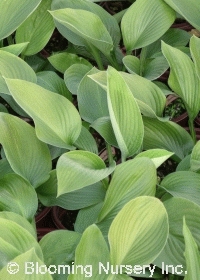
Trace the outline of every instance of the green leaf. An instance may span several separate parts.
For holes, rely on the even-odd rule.
[[[79,243],[76,249],[75,256],[75,261],[74,265],[77,266],[75,265],[81,264],[84,269],[82,274],[81,270],[77,271],[77,274],[72,274],[67,278],[70,280],[83,280],[87,278],[85,277],[92,277],[93,279],[102,280],[107,280],[108,275],[104,273],[99,271],[99,263],[106,267],[106,263],[109,262],[110,257],[109,256],[109,252],[107,244],[103,237],[101,232],[96,225],[91,225],[85,230]]]
[[[144,67],[142,67],[140,60],[136,57],[129,55],[128,55],[123,58],[123,62],[129,73],[134,74],[134,73],[142,76],[150,80],[154,80],[161,76],[167,69],[168,68],[168,64],[166,60],[163,56],[150,59],[146,61]]]
[[[185,253],[184,253],[186,261],[187,273],[184,279],[184,280],[197,279],[199,279],[198,278],[200,274],[200,256],[199,252],[198,247],[191,233],[191,232],[187,226],[185,219],[185,217],[184,216],[183,225],[183,234],[185,242]]]
[[[167,4],[171,6],[174,10],[180,14],[193,26],[199,30],[200,30],[200,21],[199,17],[200,9],[199,2],[195,0],[190,0],[190,2],[189,4],[187,0],[178,1],[180,0],[164,0]]]
[[[161,183],[160,186],[173,196],[176,197],[182,197],[187,199],[199,205],[200,207],[200,187],[199,183],[200,179],[200,174],[197,174],[190,171],[177,171],[175,172],[170,174],[165,177]]]
[[[118,144],[121,151],[123,160],[130,156],[134,155],[140,148],[143,140],[143,133],[144,135],[143,124],[141,114],[138,106],[131,92],[123,78],[114,68],[109,67],[107,74],[107,82],[108,86],[107,99],[109,112],[112,125],[115,136]],[[134,119],[134,122],[127,122],[128,119]]]
[[[143,48],[142,49],[140,57],[145,60],[149,58],[153,58],[162,56],[161,49],[161,45],[162,41],[163,41],[169,45],[175,47],[182,47],[187,45],[191,36],[189,33],[184,30],[176,28],[169,28],[166,33],[156,41],[149,45]]]
[[[48,273],[42,273],[37,273],[37,265],[39,272],[44,272],[46,266],[37,255],[34,248],[32,248],[26,252],[21,254],[12,260],[12,263],[16,263],[19,267],[19,271],[15,274],[9,274],[7,265],[0,271],[0,275],[1,279],[14,280],[12,279],[29,280],[53,280],[52,276]],[[17,268],[14,266],[10,268],[12,269]],[[41,274],[42,274],[42,278],[41,275]]]
[[[173,153],[168,151],[164,149],[149,149],[151,150],[144,151],[138,154],[135,158],[144,157],[150,158],[152,160],[156,167],[157,168],[169,158],[175,153]]]
[[[49,176],[49,172],[51,169],[51,159],[50,155],[49,150],[46,144],[39,141],[36,136],[34,128],[32,127],[24,121],[14,116],[4,113],[0,113],[0,124],[1,128],[0,135],[0,142],[3,145],[6,157],[10,165],[14,172],[18,174],[27,180],[35,187],[39,186],[39,185],[47,180]]]
[[[2,49],[0,50],[6,51],[13,54],[17,56],[21,54],[23,50],[27,47],[28,43],[29,42],[27,42],[23,43],[15,44],[0,48]]]
[[[155,166],[151,160],[147,158],[139,158],[130,160],[117,166],[115,170],[104,200],[104,203],[98,217],[98,225],[105,235],[107,234],[110,225],[113,219],[126,203],[128,203],[132,199],[144,195],[154,196],[156,191],[156,183],[157,179]]]
[[[143,117],[144,127],[144,138],[143,147],[145,150],[152,149],[156,149],[158,148],[167,150],[174,153],[176,156],[178,161],[179,161],[184,158],[184,157],[190,153],[194,145],[194,143],[190,135],[181,127],[177,124],[173,122],[170,121],[166,122],[162,122],[158,120],[145,117]]]
[[[74,226],[74,230],[81,233],[89,226],[96,222],[99,213],[102,207],[103,201],[94,205],[81,209],[78,213]]]
[[[105,90],[103,89],[96,83],[91,79],[87,76],[100,72],[95,68],[93,68],[84,76],[79,85],[77,97],[78,101],[78,105],[81,117],[86,121],[90,123],[91,123],[98,119],[99,118],[104,117],[109,115],[108,107],[107,102],[107,98]]]
[[[78,93],[78,89],[81,82],[81,81],[86,74],[92,69],[92,66],[90,66],[82,64],[77,64],[77,63],[72,65],[65,71],[64,76],[64,80],[67,87],[73,95],[77,95]]]
[[[75,107],[67,98],[45,89],[35,84],[28,82],[20,80],[16,80],[6,79],[7,84],[12,95],[16,101],[33,119],[35,123],[36,129],[36,133],[39,139],[49,144],[59,147],[69,149],[73,149],[73,144],[77,139],[80,133],[81,129],[81,120],[78,112]]]
[[[57,165],[58,189],[58,196],[67,193],[77,190],[95,183],[101,181],[113,172],[115,168],[115,164],[107,168],[105,164],[101,158],[95,154],[85,151],[72,151],[62,155],[59,159]]]
[[[90,127],[94,128],[105,140],[109,144],[118,148],[118,144],[116,140],[116,139],[111,122],[110,117],[102,117],[100,118],[99,118],[90,125]]]
[[[12,260],[21,254],[26,252],[32,248],[34,248],[37,255],[42,261],[43,257],[42,251],[38,243],[34,237],[25,229],[16,223],[10,220],[6,220],[5,218],[0,218],[0,229],[1,227],[0,236],[0,253],[1,257],[0,262],[0,269],[5,266],[8,262]]]
[[[30,66],[21,59],[18,57],[6,51],[4,51],[0,50],[0,92],[3,93],[9,94],[9,91],[5,82],[4,78],[20,79],[28,81],[35,83],[36,81],[36,77],[35,73]]]
[[[19,25],[21,25],[23,22],[37,7],[40,4],[41,0],[17,0],[13,2],[12,0],[8,0],[4,1],[1,1],[0,4],[1,17],[0,18],[0,24],[1,28],[0,33],[0,40],[4,39],[15,31]]]
[[[146,46],[160,38],[168,29],[171,25],[175,19],[175,12],[167,5],[161,0],[150,0],[152,1],[144,0],[138,0],[132,4],[123,17],[121,24],[122,34],[124,42],[127,52],[131,52],[132,50],[140,48]]]
[[[81,45],[89,47],[92,46],[100,50],[104,54],[109,56],[111,51],[113,50],[113,42],[111,37],[108,31],[103,23],[99,17],[95,14],[86,10],[65,8],[67,9],[62,9],[50,12],[54,19],[56,24],[58,22],[64,26],[65,36],[68,40],[76,45]],[[77,40],[78,37],[78,42]]]
[[[0,93],[0,95],[6,102],[18,115],[24,117],[28,117],[29,119],[29,116],[17,103],[13,98],[11,95],[7,94]]]
[[[13,212],[1,211],[0,214],[0,218],[4,219],[8,221],[9,220],[16,223],[17,224],[25,229],[26,229],[36,240],[37,236],[35,228],[35,225],[31,224],[30,223],[28,220],[20,215]]]
[[[162,51],[168,62],[170,66],[170,75],[168,81],[169,85],[173,90],[176,94],[182,98],[184,102],[188,112],[190,118],[193,119],[196,117],[200,109],[200,100],[199,96],[200,88],[200,81],[197,76],[194,64],[188,56],[181,51],[166,44],[162,41]]]
[[[57,183],[56,170],[52,170],[52,172],[50,172],[50,178],[46,182],[36,189],[38,196],[39,200],[41,201],[43,205],[48,206],[59,206],[65,209],[70,210],[78,210],[95,204],[103,201],[105,194],[106,191],[104,187],[101,182],[99,182],[75,191],[61,195],[57,198]]]
[[[190,50],[192,57],[198,77],[200,80],[200,67],[199,63],[200,59],[200,38],[197,37],[193,35],[190,40]]]
[[[48,11],[50,9],[52,0],[42,0],[40,4],[37,8],[18,28],[15,37],[16,43],[30,42],[24,52],[23,50],[23,55],[32,55],[37,53],[45,47],[45,46],[48,42],[53,32],[55,26],[52,18]]]
[[[98,154],[98,149],[97,144],[94,138],[87,128],[86,128],[83,126],[82,125],[81,132],[78,138],[74,144],[79,150],[85,150],[93,153]]]
[[[39,243],[41,247],[44,257],[44,261],[47,266],[52,265],[69,264],[74,260],[75,252],[76,247],[79,242],[81,237],[80,233],[67,230],[58,230],[49,233],[42,238]]]
[[[144,116],[148,116],[153,118],[157,118],[163,120],[162,116],[166,103],[166,98],[161,89],[152,82],[140,76],[126,73],[124,72],[120,72],[120,74],[123,78],[131,91],[135,99],[136,100],[141,112]],[[88,75],[91,79],[97,83],[105,90],[107,90],[107,85],[106,72],[104,71],[99,71],[98,73],[90,75]]]
[[[24,217],[31,222],[37,210],[38,206],[38,202],[37,195],[35,191],[31,185],[17,174],[6,174],[0,181],[0,211],[10,211],[19,214]]]
[[[7,159],[5,158],[3,159],[1,159],[0,162],[0,178],[2,178],[7,174],[12,173],[14,172],[11,167]]]
[[[196,172],[200,170],[200,141],[198,141],[194,147],[191,154],[190,163],[190,170]]]
[[[141,265],[151,263],[158,255],[165,245],[168,237],[168,220],[166,211],[162,203],[157,199],[153,197],[143,196],[130,200],[117,215],[111,225],[108,236],[110,247],[110,251],[111,263],[115,265],[125,264],[130,265],[140,264]]]
[[[140,59],[135,56],[131,55],[126,55],[123,59],[123,63],[128,71],[129,73],[134,74],[134,73],[140,75]]]
[[[169,236],[166,244],[164,248],[160,254],[153,263],[161,268],[165,269],[165,265],[168,265],[168,271],[173,274],[173,268],[169,265],[173,264],[174,267],[178,265],[178,266],[182,265],[181,269],[183,273],[186,270],[186,262],[184,256],[185,247],[183,233],[183,217],[185,216],[186,221],[187,225],[191,232],[199,249],[200,247],[200,227],[199,223],[200,215],[200,206],[186,199],[182,198],[170,198],[163,203],[167,211],[168,216],[169,220]],[[165,264],[163,268],[163,263]],[[179,275],[184,275],[182,273]]]
[[[66,87],[64,80],[58,76],[55,72],[51,71],[43,71],[37,73],[37,84],[42,87],[48,90],[59,94],[67,98],[68,100],[72,101],[72,96],[71,94]]]
[[[54,10],[66,8],[77,9],[79,9],[91,12],[99,17],[107,29],[113,41],[116,46],[119,44],[120,38],[121,37],[120,32],[119,26],[117,23],[116,19],[111,15],[102,7],[100,5],[94,4],[84,0],[75,0],[77,1],[71,0],[66,1],[64,0],[61,0],[57,1],[53,1],[52,4],[51,9]],[[59,25],[58,30],[60,27]]]
[[[162,56],[160,57],[156,57],[153,59],[147,60],[145,66],[143,70],[143,74],[142,76],[150,80],[154,80],[158,78],[167,70],[169,66],[167,60]]]
[[[8,111],[6,107],[7,106],[5,106],[2,104],[0,104],[0,112],[8,113]]]
[[[64,52],[62,53],[57,53],[53,55],[48,58],[49,62],[52,64],[55,69],[64,74],[65,71],[71,66],[75,64],[79,64],[79,66],[82,65],[91,66],[91,64],[85,59],[76,55],[71,53]]]

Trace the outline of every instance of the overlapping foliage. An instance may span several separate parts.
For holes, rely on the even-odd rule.
[[[198,279],[200,268],[200,225],[200,201],[199,197],[200,145],[196,140],[194,121],[200,110],[200,39],[182,30],[170,28],[179,15],[199,31],[199,1],[153,0],[142,0],[130,1],[128,7],[113,16],[95,1],[83,0],[31,0],[8,0],[0,2],[0,99],[0,142],[1,146],[0,173],[0,279],[82,280],[88,277],[99,280],[129,279],[139,276],[158,279]],[[66,209],[79,210],[73,231],[61,230],[49,233],[38,242],[34,218],[38,205],[38,200],[45,206],[60,206]],[[167,92],[172,92],[181,98],[188,113],[190,134],[164,114]],[[50,44],[52,36],[58,36],[67,42],[66,49],[53,52],[47,59],[41,58],[40,52]],[[176,162],[177,168],[160,181],[158,169],[169,157],[172,162]],[[28,278],[23,269],[25,263],[36,264],[44,269],[45,273],[29,273]],[[156,81],[169,67],[170,71],[168,86]],[[107,152],[107,161],[103,161],[99,153],[103,147]],[[19,272],[11,269],[10,262],[19,264]],[[59,265],[64,265],[69,269],[62,273],[58,272]],[[112,153],[113,146],[117,152],[117,160]],[[79,266],[84,270],[71,270]],[[111,270],[116,268],[116,274]]]

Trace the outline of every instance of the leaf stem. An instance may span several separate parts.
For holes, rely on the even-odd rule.
[[[98,66],[99,70],[104,70],[104,68],[101,58],[100,54],[98,49],[91,44],[88,44],[88,47],[92,54]]]
[[[13,40],[12,35],[9,35],[7,38],[8,44],[11,45],[13,44]]]
[[[106,143],[106,148],[108,157],[109,165],[112,165],[114,161],[113,158],[111,146],[110,144]]]
[[[196,142],[196,133],[194,128],[193,119],[189,118],[188,124],[189,126],[191,136],[194,141],[195,144]]]

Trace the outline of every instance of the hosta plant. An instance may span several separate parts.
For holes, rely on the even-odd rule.
[[[198,4],[170,0],[146,0],[126,1],[126,8],[111,16],[98,1],[80,0],[73,1],[54,0],[14,1],[8,0],[0,3],[0,48],[0,141],[1,147],[0,172],[0,279],[67,279],[71,280],[92,279],[138,279],[138,277],[158,279],[198,279],[200,267],[199,261],[200,237],[200,206],[199,195],[200,145],[196,138],[193,122],[200,109],[199,87],[200,75],[200,39],[182,30],[171,28],[177,16],[186,19],[198,32],[200,28]],[[59,206],[68,210],[79,210],[73,230],[59,230],[51,232],[38,241],[35,220],[39,200],[45,206]],[[164,114],[166,96],[170,91],[181,98],[189,115],[189,134],[185,129],[169,120]],[[66,44],[64,49],[50,53],[49,48],[57,35]],[[159,171],[168,162],[177,166],[161,179]],[[167,86],[157,79],[169,68],[170,73]],[[106,150],[107,160],[102,159],[101,150]]]

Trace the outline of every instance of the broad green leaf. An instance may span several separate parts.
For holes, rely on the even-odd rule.
[[[138,0],[132,4],[123,17],[121,24],[122,34],[124,42],[127,52],[131,52],[132,50],[140,48],[146,46],[160,38],[169,28],[175,19],[175,12],[167,5],[161,0],[150,0],[152,1],[144,0]]]
[[[97,155],[90,152],[84,151],[72,151],[67,153],[66,153],[61,156],[58,161],[56,171],[57,169],[58,187],[58,196],[67,193],[71,192],[101,181],[113,172],[115,168],[115,164],[107,168],[103,160]]]
[[[29,42],[27,42],[23,43],[15,44],[0,48],[2,49],[0,50],[6,51],[13,54],[17,56],[21,54],[23,50],[27,47],[28,43]]]
[[[174,153],[177,158],[178,162],[179,161],[184,158],[184,157],[190,153],[194,145],[194,143],[191,137],[188,132],[187,132],[181,127],[177,124],[173,122],[170,121],[166,122],[162,122],[158,120],[150,118],[144,117],[143,116],[144,128],[144,138],[143,147],[145,150],[152,149],[165,149],[169,151]]]
[[[98,223],[101,230],[103,230],[104,234],[107,234],[108,229],[112,221],[117,214],[123,207],[127,203],[132,199],[140,196],[145,195],[154,196],[156,191],[156,181],[157,179],[155,166],[151,160],[147,158],[139,158],[130,160],[117,166],[115,170],[110,184],[107,191],[104,203],[98,217]]]
[[[67,98],[45,89],[35,84],[28,82],[20,80],[6,79],[7,84],[12,95],[16,101],[33,119],[35,123],[36,129],[36,133],[39,139],[49,144],[59,147],[69,149],[74,149],[73,144],[77,139],[80,133],[81,129],[81,120],[78,112],[75,107]]]
[[[173,153],[168,151],[164,149],[149,149],[151,150],[144,151],[138,154],[135,158],[144,157],[150,158],[152,160],[156,167],[157,168],[169,158],[175,153]]]
[[[33,187],[26,181],[23,178],[16,174],[7,174],[1,179],[0,180],[0,211],[10,211],[19,214],[24,217],[31,222],[37,210],[38,206],[38,202],[37,195]]]
[[[161,49],[161,45],[162,41],[163,41],[169,45],[175,47],[181,47],[186,46],[189,42],[191,35],[187,32],[184,30],[176,28],[171,28],[167,30],[167,32],[156,41],[149,45],[141,49],[140,59],[144,60],[144,61],[149,58],[154,58],[158,56],[162,56]]]
[[[109,33],[115,45],[118,45],[121,37],[120,32],[119,26],[117,23],[116,19],[102,7],[100,5],[89,3],[88,1],[82,0],[75,0],[77,1],[71,0],[66,1],[64,0],[61,0],[57,1],[53,1],[52,3],[51,10],[63,9],[64,8],[79,9],[91,12],[99,17],[105,26]],[[58,26],[59,30],[60,26]]]
[[[194,239],[200,249],[200,226],[199,222],[200,216],[200,206],[186,199],[182,198],[170,198],[163,203],[165,207],[168,215],[169,221],[169,236],[166,244],[164,248],[158,257],[152,262],[156,265],[161,268],[163,264],[168,265],[168,270],[170,273],[173,271],[171,265],[172,263],[174,267],[182,265],[182,268],[178,267],[179,270],[186,271],[186,262],[184,257],[185,245],[183,233],[183,218],[185,215],[186,223],[192,234]],[[184,275],[183,272],[179,275]]]
[[[76,249],[75,256],[75,261],[74,266],[80,264],[84,267],[83,274],[80,269],[77,274],[72,274],[67,278],[70,280],[83,280],[88,277],[92,277],[93,279],[102,280],[107,280],[108,275],[101,269],[101,265],[105,267],[107,263],[110,259],[108,246],[99,229],[96,225],[91,225],[85,230],[79,243]]]
[[[74,225],[74,230],[81,233],[89,226],[96,222],[99,213],[102,207],[103,202],[99,202],[99,203],[82,209],[79,211]]]
[[[35,83],[36,81],[36,76],[34,72],[30,66],[21,59],[13,54],[10,53],[6,51],[0,50],[0,92],[3,93],[9,94],[9,91],[5,82],[4,78],[20,79],[28,81]]]
[[[131,55],[126,55],[123,59],[123,63],[128,71],[129,73],[134,74],[134,73],[140,75],[140,59],[138,57]]]
[[[49,233],[43,237],[39,243],[41,247],[44,257],[44,261],[47,266],[52,265],[69,264],[74,260],[75,252],[76,247],[80,240],[81,236],[81,234],[77,232],[66,230],[58,230]]]
[[[44,273],[48,268],[41,260],[37,255],[34,248],[32,248],[26,252],[21,254],[13,259],[12,258],[12,263],[16,263],[19,267],[14,266],[11,266],[11,268],[15,273],[9,273],[8,271],[8,267],[10,267],[6,265],[0,272],[0,278],[3,279],[12,280],[16,279],[25,280],[53,280],[52,276],[50,275],[53,273],[47,273],[49,272]],[[17,268],[19,268],[19,272],[15,271],[13,270]],[[41,271],[42,273],[39,272]]]
[[[166,98],[161,89],[152,82],[138,75],[129,74],[124,72],[119,72],[125,81],[134,97],[137,102],[138,105],[142,114],[149,117],[156,118],[163,120],[162,116],[166,103]],[[106,73],[105,71],[99,71],[98,73],[90,75],[88,75],[91,79],[97,83],[105,90],[107,90],[107,86]]]
[[[13,173],[14,173],[14,172],[11,167],[7,159],[5,158],[4,158],[0,160],[0,178],[3,178],[6,174]]]
[[[187,199],[199,205],[200,207],[200,187],[199,183],[200,179],[200,174],[197,174],[190,171],[176,171],[166,176],[163,180],[160,185],[163,189],[175,197],[182,197]]]
[[[150,80],[154,80],[161,76],[167,69],[168,68],[168,64],[166,60],[163,56],[150,59],[146,61],[144,66],[141,65],[140,60],[136,57],[129,55],[124,57],[123,62],[129,73],[134,74],[134,73],[142,76]]]
[[[25,229],[36,239],[37,237],[35,227],[35,225],[30,224],[30,222],[25,218],[20,215],[13,212],[3,211],[1,211],[0,214],[0,218],[4,219],[8,221],[9,220],[16,223],[17,224]]]
[[[79,85],[77,97],[78,101],[78,105],[81,117],[86,121],[90,123],[92,123],[99,118],[107,116],[109,116],[109,114],[107,102],[107,98],[105,90],[103,89],[96,83],[91,79],[87,76],[100,72],[95,68],[93,68],[84,76]]]
[[[110,247],[110,251],[111,263],[114,265],[127,264],[125,265],[147,264],[151,263],[158,255],[165,245],[168,237],[168,219],[166,211],[162,203],[154,197],[142,196],[131,200],[127,203],[117,215],[111,225],[108,236]]]
[[[162,51],[168,62],[170,66],[170,74],[168,82],[170,86],[176,94],[182,98],[184,102],[190,118],[193,120],[197,115],[200,109],[200,81],[196,73],[194,64],[188,56],[181,51],[166,44],[162,41]]]
[[[156,57],[153,59],[147,60],[145,66],[143,70],[143,72],[142,76],[147,79],[152,80],[154,80],[158,78],[167,70],[169,66],[167,60],[162,56],[160,57]]]
[[[103,201],[105,194],[106,190],[101,182],[96,183],[78,190],[66,194],[60,195],[62,196],[57,197],[57,183],[56,170],[52,170],[50,173],[50,178],[46,182],[36,189],[38,196],[39,200],[41,201],[43,205],[48,206],[59,206],[65,209],[70,210],[75,210],[84,208],[98,203]]]
[[[143,139],[144,132],[142,119],[140,111],[138,106],[130,90],[122,76],[113,68],[109,67],[107,74],[107,82],[108,86],[107,99],[109,112],[112,125],[115,136],[118,144],[121,151],[123,160],[124,160],[128,157],[133,155],[140,149]],[[130,120],[134,120],[134,122],[127,122],[128,118]]]
[[[83,126],[82,126],[80,135],[79,135],[78,139],[74,142],[74,146],[75,146],[80,150],[85,150],[93,153],[98,154],[98,149],[97,144],[94,138],[87,128],[86,128]]]
[[[2,104],[0,104],[0,112],[8,113],[8,111],[6,107],[7,106],[5,106]]]
[[[187,226],[185,219],[185,217],[184,216],[183,225],[183,234],[185,242],[185,253],[184,253],[186,260],[187,273],[184,274],[186,274],[184,280],[196,279],[197,280],[200,274],[200,255],[197,244],[196,243],[191,233],[191,232]]]
[[[94,121],[90,126],[91,127],[95,129],[105,140],[109,144],[118,148],[118,144],[116,140],[116,139],[111,122],[110,117],[101,117]]]
[[[189,4],[187,0],[180,0],[182,1],[176,0],[164,0],[167,4],[171,6],[174,10],[180,14],[190,23],[196,28],[199,30],[200,30],[200,20],[199,16],[200,10],[199,1],[194,0],[190,0]]]
[[[23,51],[23,55],[32,55],[37,53],[45,47],[45,46],[48,42],[53,32],[55,26],[52,18],[48,11],[50,9],[52,0],[42,0],[40,4],[34,12],[19,26],[16,32],[15,38],[17,43],[29,42],[27,48]]]
[[[1,1],[0,4],[1,17],[0,18],[0,24],[1,28],[0,33],[0,40],[1,40],[7,37],[15,31],[19,25],[21,25],[24,21],[30,14],[34,12],[38,5],[40,4],[41,0],[17,0],[13,2],[12,0],[7,0],[5,1]]]
[[[0,142],[3,146],[5,153],[7,159],[10,165],[14,172],[18,174],[30,182],[32,186],[36,187],[47,180],[49,177],[49,173],[51,169],[51,159],[49,151],[47,145],[39,140],[36,136],[34,128],[32,127],[24,121],[12,115],[4,113],[0,113],[0,124],[1,128],[0,135]]]
[[[194,147],[191,154],[190,163],[190,170],[196,172],[200,170],[200,141],[198,141]]]
[[[196,37],[197,36],[192,36],[190,40],[190,50],[195,67],[196,71],[196,72],[200,80],[200,67],[199,63],[200,59],[200,38]]]
[[[95,14],[86,10],[65,8],[67,9],[62,9],[50,12],[53,17],[55,21],[61,24],[65,27],[65,34],[67,39],[73,43],[77,44],[77,36],[79,40],[78,45],[83,45],[93,49],[94,47],[101,51],[104,54],[109,56],[111,51],[113,50],[113,42],[111,37],[108,31],[103,23],[99,17]],[[67,32],[69,29],[70,33]],[[75,37],[75,42],[74,40]]]
[[[0,236],[0,256],[1,254],[0,263],[0,269],[3,267],[10,261],[19,255],[26,252],[32,248],[34,248],[37,255],[42,261],[43,257],[42,251],[38,243],[31,233],[30,233],[25,229],[13,221],[9,220],[7,220],[4,218],[0,218],[0,229],[1,227]]]
[[[52,64],[55,69],[64,74],[65,71],[71,66],[75,64],[90,66],[92,65],[87,61],[87,60],[72,53],[62,52],[63,53],[58,53],[54,54],[48,58],[49,62]]]
[[[6,94],[0,93],[0,95],[12,109],[13,110],[20,116],[25,117],[29,117],[29,116],[17,103],[10,94]]]
[[[159,81],[153,81],[154,84],[161,89],[161,90],[165,96],[172,94],[173,94],[172,90],[170,90],[168,86],[164,83]]]
[[[37,84],[40,86],[45,88],[46,89],[59,94],[65,97],[69,100],[72,101],[72,96],[68,89],[66,87],[64,80],[58,76],[55,72],[51,71],[42,71],[37,73]]]
[[[64,153],[68,151],[67,149],[57,147],[50,145],[48,145],[49,150],[51,155],[51,159],[53,160],[57,158],[63,154]]]
[[[73,95],[77,95],[79,86],[81,81],[86,74],[92,69],[92,66],[90,66],[82,64],[77,64],[77,63],[72,65],[65,71],[64,76],[64,80],[66,85],[69,90]]]
[[[31,56],[26,56],[25,58],[26,64],[27,62],[29,66],[30,65],[33,70],[37,73],[37,72],[46,71],[55,71],[55,68],[49,63],[45,57],[44,58],[45,54],[44,55],[44,56],[39,55],[41,54],[39,52],[38,54]]]
[[[191,167],[190,162],[191,154],[190,154],[186,156],[178,165],[176,169],[176,171],[189,171],[190,169],[190,165]]]

